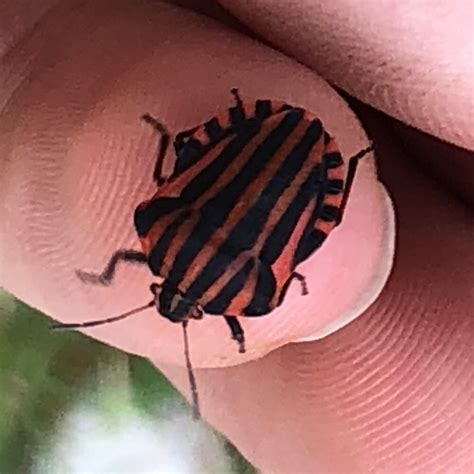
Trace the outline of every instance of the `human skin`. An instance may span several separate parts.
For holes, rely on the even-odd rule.
[[[317,30],[318,22],[330,30],[331,20],[308,10],[304,2],[295,2],[289,12],[285,2],[228,2],[232,10],[267,40],[308,65],[313,71],[214,22],[168,5],[122,2],[34,2],[21,5],[0,4],[0,18],[18,19],[2,26],[0,42],[4,56],[1,73],[0,175],[0,286],[59,321],[80,321],[113,315],[148,301],[151,275],[145,268],[121,267],[112,286],[105,288],[85,286],[75,278],[74,269],[100,271],[115,248],[138,246],[131,219],[134,207],[153,192],[151,175],[157,139],[137,118],[146,111],[158,116],[175,132],[203,121],[230,103],[229,89],[237,85],[244,97],[280,98],[316,111],[348,157],[365,146],[368,140],[347,104],[315,73],[315,69],[351,93],[425,131],[451,141],[452,146],[403,128],[391,119],[364,106],[358,108],[367,133],[375,143],[380,176],[393,200],[393,209],[376,178],[373,157],[361,164],[345,219],[321,250],[300,267],[308,279],[310,294],[304,298],[293,284],[284,305],[269,317],[242,321],[248,336],[248,354],[239,355],[221,319],[210,317],[190,325],[192,350],[204,418],[226,435],[256,467],[265,472],[464,472],[472,470],[472,396],[474,376],[472,350],[472,216],[465,202],[472,198],[472,157],[456,145],[472,150],[474,141],[468,121],[472,95],[468,81],[442,82],[439,94],[412,93],[417,81],[365,66],[363,47],[351,50],[355,72],[334,54],[348,45],[345,31],[335,20],[331,47],[300,51],[296,44],[325,44]],[[129,352],[149,357],[186,396],[189,391],[183,360],[181,330],[149,310],[136,317],[89,331],[89,335]],[[346,24],[362,45],[367,38],[379,37],[380,63],[414,61],[406,40],[397,47],[386,33],[383,13],[362,1],[364,28]],[[427,44],[435,50],[436,42],[452,51],[450,71],[470,73],[461,31],[469,31],[469,16],[460,2],[455,14],[446,15],[442,31],[456,31],[456,35],[430,35]],[[420,54],[418,68],[445,79],[444,62],[438,67],[431,54]],[[237,24],[213,3],[194,2],[205,12],[231,25]],[[337,328],[359,313],[359,318],[321,340],[292,344],[300,338],[315,338]],[[432,22],[410,21],[404,34],[423,39],[423,32],[409,29]],[[365,82],[384,85],[363,96]],[[288,41],[281,25],[290,24],[293,41]],[[395,208],[396,236],[390,222]],[[390,268],[390,279],[378,295]],[[349,7],[341,3],[341,18]],[[393,268],[391,248],[396,241]],[[320,62],[330,52],[333,60]],[[432,170],[439,170],[436,182]]]

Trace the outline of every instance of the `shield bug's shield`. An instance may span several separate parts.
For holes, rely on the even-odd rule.
[[[295,269],[322,245],[332,230],[341,222],[359,159],[373,150],[372,146],[362,150],[345,162],[334,139],[330,136],[317,116],[305,109],[274,100],[242,101],[237,90],[232,88],[235,105],[200,125],[172,136],[161,122],[146,113],[142,118],[161,136],[153,178],[157,186],[155,195],[137,206],[133,220],[143,250],[121,249],[115,252],[101,274],[77,272],[83,282],[107,285],[112,281],[118,263],[135,263],[148,265],[152,273],[163,282],[151,284],[152,299],[147,305],[115,317],[86,323],[57,325],[57,328],[89,327],[119,320],[152,306],[169,321],[183,324],[185,352],[196,413],[198,409],[196,386],[189,358],[189,347],[186,329],[190,319],[201,319],[203,314],[222,316],[230,329],[232,337],[238,343],[240,352],[245,352],[245,337],[239,318],[265,316],[282,303],[290,283],[295,279],[301,286],[303,295],[308,292],[304,276]],[[171,141],[176,154],[174,169],[170,177],[163,176],[163,164]]]

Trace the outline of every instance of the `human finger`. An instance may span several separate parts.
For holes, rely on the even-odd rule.
[[[108,4],[87,5],[71,12],[66,5],[51,12],[33,35],[9,57],[11,71],[21,70],[22,79],[7,102],[2,121],[2,155],[7,171],[3,180],[3,217],[1,250],[3,286],[21,299],[64,322],[81,321],[117,314],[148,301],[151,276],[146,268],[119,269],[115,284],[108,289],[85,286],[75,277],[76,268],[100,272],[115,249],[137,245],[131,218],[135,206],[154,192],[151,173],[158,138],[138,119],[146,110],[158,116],[172,130],[182,130],[208,119],[222,103],[227,108],[229,89],[237,84],[247,97],[276,97],[316,111],[330,132],[337,137],[344,156],[349,156],[367,145],[367,139],[350,110],[324,81],[288,59],[203,18],[167,5],[135,7],[124,2],[111,10]],[[393,218],[390,203],[376,177],[374,163],[367,160],[360,168],[342,226],[318,253],[301,267],[307,278],[311,294],[303,299],[295,287],[290,289],[286,303],[269,317],[244,321],[248,339],[248,353],[243,357],[229,341],[228,330],[219,318],[208,318],[191,326],[194,363],[198,366],[232,365],[262,356],[277,347],[296,340],[321,337],[349,322],[373,302],[388,276],[393,248]],[[89,330],[93,336],[125,350],[168,362],[182,363],[181,330],[149,311],[126,321]],[[117,36],[125,39],[117,49]]]

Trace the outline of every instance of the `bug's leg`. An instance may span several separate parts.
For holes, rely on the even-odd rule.
[[[224,315],[224,318],[229,326],[231,331],[232,337],[239,345],[239,353],[246,353],[245,344],[245,339],[244,332],[239,322],[237,317],[233,316]]]
[[[375,149],[372,143],[370,146],[360,151],[355,155],[349,159],[348,166],[348,170],[344,188],[344,192],[341,205],[338,219],[336,225],[338,225],[341,223],[344,212],[353,182],[357,168],[358,163],[361,158]]]
[[[302,291],[302,295],[306,295],[309,293],[308,290],[305,276],[296,272],[293,272],[287,280],[284,285],[280,294],[277,305],[279,307],[285,298],[290,285],[293,280],[294,279],[296,279],[300,282]]]
[[[309,294],[305,276],[296,272],[293,272],[290,278],[290,282],[293,279],[297,279],[300,283],[301,285],[302,295],[306,295]]]
[[[149,114],[145,114],[141,117],[145,122],[151,125],[154,129],[160,136],[160,141],[157,153],[156,163],[153,175],[153,179],[159,187],[166,182],[166,178],[163,175],[163,164],[167,149],[169,145],[170,139],[170,134],[163,124]]]
[[[80,280],[86,283],[98,285],[108,285],[113,279],[117,265],[121,262],[137,264],[147,264],[147,258],[145,254],[141,252],[129,249],[120,249],[113,254],[103,272],[99,274],[85,272],[77,269],[76,274]]]

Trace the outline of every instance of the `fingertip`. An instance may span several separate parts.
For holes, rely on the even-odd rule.
[[[156,136],[139,124],[138,118],[148,109],[175,132],[200,124],[229,106],[229,90],[238,84],[245,101],[259,98],[284,100],[314,112],[338,141],[343,156],[348,158],[367,146],[367,139],[355,116],[332,88],[316,74],[278,53],[206,19],[161,3],[159,10],[146,6],[131,10],[121,7],[97,16],[92,10],[83,15],[88,37],[77,22],[67,39],[69,49],[59,51],[53,68],[37,72],[43,80],[25,84],[12,101],[9,114],[25,114],[25,104],[38,103],[23,133],[29,153],[19,157],[17,148],[5,149],[19,163],[12,180],[19,189],[29,188],[28,198],[18,193],[11,196],[11,209],[27,209],[25,213],[10,212],[15,230],[7,238],[5,249],[24,249],[13,253],[22,261],[8,277],[7,287],[14,293],[50,315],[66,322],[114,316],[149,299],[148,288],[153,277],[147,269],[119,269],[113,284],[106,288],[83,284],[74,274],[74,268],[100,271],[116,248],[132,248],[138,244],[133,228],[133,209],[156,191],[151,176],[156,154]],[[381,225],[386,217],[373,159],[362,160],[342,223],[331,235],[326,244],[298,268],[308,279],[308,297],[292,285],[283,305],[266,317],[241,320],[246,332],[246,352],[241,355],[222,319],[210,316],[189,326],[195,367],[214,367],[238,364],[259,358],[284,344],[325,332],[350,310],[360,313],[362,305],[354,304],[372,284],[379,271],[381,249],[387,248],[387,236]],[[183,347],[179,329],[150,310],[135,318],[87,331],[93,336],[123,349],[172,364],[183,365]],[[116,35],[123,37],[124,48],[117,52]],[[96,82],[101,84],[92,96],[88,91]],[[2,257],[8,263],[10,257],[6,251]],[[175,156],[168,156],[169,169]],[[51,33],[50,41],[60,41]],[[127,28],[121,28],[126,18]]]
[[[394,260],[396,231],[395,230],[395,213],[392,200],[387,190],[383,184],[379,182],[375,184],[378,188],[379,194],[380,215],[377,217],[379,228],[381,233],[377,245],[373,249],[372,255],[373,261],[373,265],[365,288],[361,287],[356,293],[354,299],[348,303],[347,307],[338,314],[334,314],[333,319],[327,318],[325,324],[310,334],[305,335],[290,342],[308,342],[318,340],[328,336],[342,328],[364,313],[377,299],[385,286],[390,275]],[[354,253],[358,251],[356,246],[353,247]],[[363,274],[359,276],[363,280]]]

